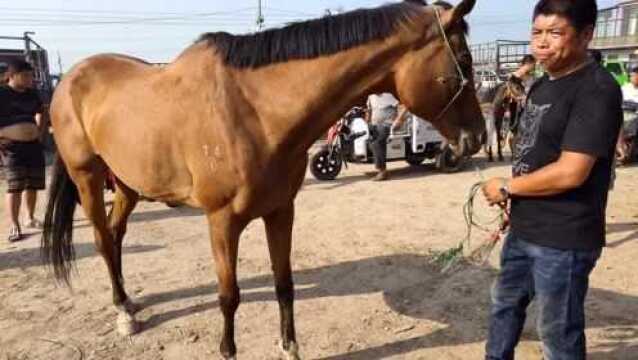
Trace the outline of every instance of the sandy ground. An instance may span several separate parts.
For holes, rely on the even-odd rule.
[[[352,166],[333,182],[321,183],[308,176],[297,201],[293,259],[297,289],[296,323],[303,359],[482,359],[486,328],[490,286],[497,270],[498,248],[486,266],[468,265],[451,274],[442,274],[429,261],[428,252],[452,248],[464,237],[465,229],[461,209],[469,187],[480,178],[474,169],[451,175],[439,174],[429,165],[409,169],[402,163],[391,164],[393,180],[383,183],[371,183],[365,173],[371,170],[371,165]],[[0,238],[0,359],[216,359],[222,320],[216,299],[215,278],[205,221],[198,211],[186,208],[170,209],[159,203],[141,203],[132,217],[125,243],[124,268],[127,290],[145,307],[137,316],[143,323],[143,332],[130,338],[120,338],[114,330],[115,312],[111,304],[110,284],[102,259],[96,255],[92,241],[92,231],[78,210],[75,237],[79,261],[72,291],[57,286],[39,262],[39,233],[13,245]],[[611,196],[609,211],[609,245],[591,277],[591,291],[587,302],[588,322],[588,349],[591,359],[638,359],[638,227],[637,168],[621,168],[617,187]],[[239,268],[243,301],[238,311],[236,337],[240,359],[278,359],[277,343],[279,322],[262,222],[254,221],[242,235]],[[516,359],[541,359],[539,344],[533,325],[535,317],[532,309]],[[484,176],[505,175],[510,170],[506,164],[487,166],[480,158],[476,163],[485,167]],[[486,219],[490,211],[482,206],[478,211]],[[474,245],[486,236],[478,234]]]

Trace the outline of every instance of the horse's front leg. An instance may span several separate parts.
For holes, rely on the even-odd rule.
[[[275,281],[276,294],[278,299],[280,309],[281,331],[281,346],[285,355],[288,360],[299,360],[298,347],[296,340],[293,305],[294,301],[294,287],[290,259],[291,252],[292,232],[294,216],[294,206],[292,203],[264,217],[270,255]]]
[[[247,224],[247,221],[242,220],[229,209],[225,209],[207,215],[209,222],[211,242],[218,280],[218,284],[219,302],[224,319],[223,337],[220,344],[220,352],[225,359],[235,359],[236,351],[236,347],[234,339],[234,317],[237,309],[240,303],[240,292],[237,283],[236,271],[238,252],[239,238],[241,233]]]

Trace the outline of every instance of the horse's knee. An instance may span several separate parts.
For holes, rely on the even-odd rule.
[[[276,293],[278,300],[281,304],[292,304],[294,300],[294,286],[292,282],[289,283],[284,285],[285,284],[277,285],[276,288]]]
[[[233,316],[239,306],[240,302],[240,293],[238,288],[236,288],[227,294],[219,294],[219,302],[222,313],[226,316]]]

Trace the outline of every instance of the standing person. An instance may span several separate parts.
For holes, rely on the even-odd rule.
[[[529,90],[534,79],[534,72],[536,68],[536,59],[531,55],[525,55],[521,60],[519,68],[510,75],[510,81],[514,81],[524,86],[526,90]]]
[[[41,222],[34,217],[37,197],[37,191],[45,188],[45,165],[43,149],[39,139],[44,130],[45,125],[43,119],[43,104],[34,88],[34,71],[30,64],[22,60],[17,60],[10,63],[7,71],[8,83],[0,87],[0,136],[1,150],[7,181],[6,206],[11,226],[9,233],[8,240],[12,242],[20,240],[22,235],[19,218],[21,203],[25,202],[28,216],[27,227],[34,228],[41,228]]]
[[[371,133],[373,138],[372,147],[377,173],[373,180],[376,181],[383,181],[388,179],[388,174],[386,169],[387,143],[392,129],[395,129],[403,123],[407,114],[407,109],[399,105],[399,101],[390,93],[378,94],[369,95],[367,105],[366,120],[371,126]]]
[[[619,86],[611,75],[588,56],[587,48],[592,38],[597,16],[596,0],[540,0],[533,11],[532,51],[547,73],[532,86],[520,119],[519,136],[513,167],[513,178],[494,178],[483,184],[483,191],[490,204],[505,206],[511,200],[511,228],[501,253],[501,269],[493,287],[486,352],[486,360],[512,360],[524,325],[527,306],[535,299],[539,309],[537,328],[543,346],[544,358],[548,360],[586,359],[586,351],[584,303],[589,285],[589,277],[605,244],[605,216],[614,148],[622,121],[622,96]]]
[[[590,55],[595,62],[601,65],[604,65],[603,60],[603,56],[601,51],[597,49],[590,49],[589,52]]]
[[[638,108],[638,64],[632,64],[628,66],[629,78],[629,82],[622,87],[623,100],[629,109],[633,109]],[[632,160],[630,152],[633,152],[627,141],[624,126],[620,132],[616,150],[617,156],[617,160],[621,163]],[[627,129],[627,134],[635,136],[635,124],[637,120],[635,118],[630,120]]]
[[[624,101],[629,101],[633,102],[638,103],[638,64],[631,64],[628,69],[629,75],[629,81],[627,84],[623,85],[622,90]]]

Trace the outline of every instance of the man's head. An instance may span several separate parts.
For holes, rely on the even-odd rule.
[[[520,67],[526,75],[530,73],[535,69],[536,63],[536,59],[531,55],[525,55],[522,59],[520,65]]]
[[[628,69],[630,76],[630,82],[636,87],[638,87],[638,64],[631,64]]]
[[[23,60],[12,60],[8,65],[7,71],[8,83],[12,88],[19,91],[23,91],[27,89],[32,88],[34,83],[34,70],[32,66],[27,62]]]
[[[589,44],[592,40],[598,12],[596,0],[540,0],[534,9],[532,35],[532,50],[535,57],[550,75],[561,74],[582,63],[588,56],[587,52]]]
[[[592,59],[597,63],[602,65],[603,61],[603,56],[601,51],[596,49],[592,49],[588,51]]]
[[[3,63],[0,63],[0,85],[3,85],[7,83],[8,81],[7,69],[7,65]]]

